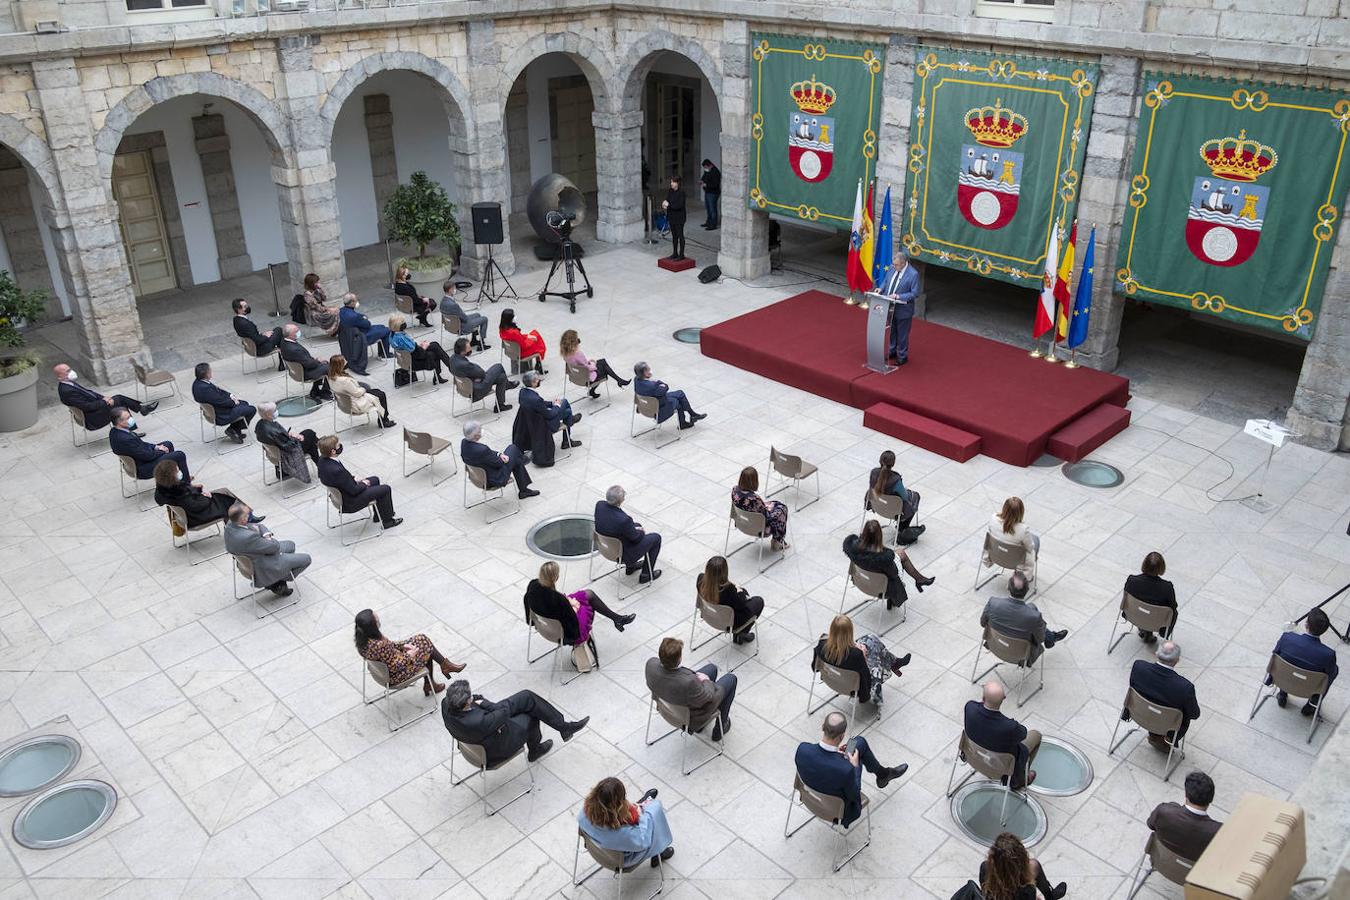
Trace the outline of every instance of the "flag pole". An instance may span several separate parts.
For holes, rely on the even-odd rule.
[[[1069,360],[1065,362],[1065,368],[1070,369],[1077,368],[1078,364],[1076,362],[1076,348],[1071,348],[1071,356]]]

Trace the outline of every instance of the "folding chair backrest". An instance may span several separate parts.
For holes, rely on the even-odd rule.
[[[674,705],[660,698],[655,698],[657,710],[661,717],[671,726],[679,729],[688,730],[690,725],[690,712],[687,706]]]
[[[578,832],[588,853],[595,862],[604,869],[617,872],[623,869],[624,853],[619,851],[603,848],[594,843],[589,836],[579,830]]]
[[[466,399],[473,400],[473,384],[471,380],[463,376],[454,376],[454,384],[457,393]]]
[[[336,510],[340,513],[342,512],[342,495],[340,491],[337,487],[330,486],[326,486],[326,492],[332,506]]]
[[[234,559],[236,567],[240,575],[244,577],[251,584],[254,579],[254,567],[251,559],[245,556],[235,555]]]
[[[589,369],[584,366],[568,363],[566,366],[566,374],[569,381],[574,385],[585,388],[590,386],[589,375]]]
[[[822,658],[816,657],[814,667],[824,684],[836,693],[847,696],[854,696],[858,693],[860,686],[860,675],[856,671],[843,669],[828,662]]]
[[[465,465],[466,475],[471,483],[476,487],[485,491],[489,490],[486,473],[484,469],[480,467]]]
[[[800,457],[782,453],[771,446],[770,461],[774,469],[782,475],[788,478],[798,478],[802,468],[802,462]]]
[[[984,640],[991,653],[1003,662],[1018,664],[1024,664],[1030,654],[1032,645],[1030,640],[1013,637],[996,629],[993,625],[989,624],[985,626]]]
[[[507,359],[518,364],[520,360],[520,347],[517,343],[503,339],[502,342],[503,351]]]
[[[135,461],[131,457],[118,454],[118,458],[123,470],[127,477],[133,480],[139,479],[137,472]]]
[[[1155,632],[1164,627],[1170,627],[1174,614],[1172,608],[1145,603],[1127,592],[1123,592],[1121,610],[1125,618],[1131,625],[1151,632]]]
[[[134,358],[131,358],[130,361],[133,367],[136,379],[143,385],[147,385],[147,378],[148,374],[146,368]]]
[[[731,632],[734,626],[734,611],[731,607],[708,603],[700,596],[696,595],[696,606],[701,617],[708,625],[721,632]]]
[[[258,350],[256,344],[252,339],[245,337],[241,338],[241,340],[243,349],[247,355],[254,357],[258,357]]]
[[[288,374],[292,380],[303,384],[306,380],[304,374],[303,364],[292,361],[284,361]]]
[[[873,490],[869,490],[869,503],[872,510],[879,516],[886,519],[900,519],[903,512],[903,503],[900,497],[890,494],[880,494]]]
[[[963,731],[961,738],[961,749],[968,763],[978,772],[988,778],[993,780],[1012,776],[1015,770],[1016,754],[995,752],[976,743]]]
[[[170,521],[185,533],[189,530],[186,514],[183,508],[179,506],[168,505],[166,508]]]
[[[359,414],[353,409],[351,397],[348,395],[334,391],[333,395],[337,408],[349,416],[354,416]]]
[[[281,456],[280,449],[272,444],[260,442],[262,448],[268,463],[274,466],[281,466]]]
[[[391,677],[387,665],[383,662],[372,660],[366,660],[366,667],[369,674],[373,681],[380,686],[386,689],[396,687],[391,681]]]
[[[622,542],[619,538],[603,535],[598,532],[593,531],[593,547],[604,558],[611,562],[618,564],[622,559]]]
[[[207,423],[214,426],[217,424],[216,420],[214,407],[207,403],[198,403],[203,418]]]
[[[463,333],[463,326],[459,317],[455,315],[450,315],[442,314],[442,324],[446,331],[451,333],[458,334]]]
[[[394,351],[397,368],[411,373],[413,370],[413,365],[410,351],[395,349]]]
[[[1153,868],[1161,874],[1168,880],[1179,885],[1184,885],[1187,878],[1194,864],[1194,860],[1189,860],[1167,847],[1157,838],[1156,834],[1151,834],[1147,849]]]
[[[395,292],[394,297],[395,306],[398,311],[409,316],[414,315],[413,305],[411,299],[401,293]]]
[[[1020,545],[1012,545],[1006,544],[996,539],[994,535],[986,532],[985,539],[985,550],[994,564],[1006,569],[1014,569],[1025,564],[1025,548]]]
[[[405,427],[402,432],[405,444],[410,451],[417,454],[426,455],[430,454],[432,443],[432,437],[429,433],[413,431]]]
[[[888,576],[884,573],[871,572],[850,563],[849,576],[853,584],[865,594],[871,597],[881,597],[886,594],[888,587]]]
[[[1327,686],[1327,673],[1299,668],[1276,654],[1272,654],[1267,671],[1276,687],[1297,697],[1306,698],[1314,694],[1324,693]]]
[[[1148,700],[1131,688],[1127,692],[1125,707],[1130,713],[1132,720],[1150,732],[1156,734],[1162,734],[1179,729],[1184,719],[1182,710],[1161,705]]]
[[[84,411],[74,407],[67,407],[73,421],[82,428],[87,429]]]
[[[655,421],[658,418],[660,405],[658,398],[635,394],[634,397],[635,406],[639,415],[649,418]]]
[[[556,644],[562,643],[564,639],[564,631],[560,620],[541,616],[531,612],[531,623],[539,635],[548,642]]]
[[[797,793],[804,807],[817,817],[831,823],[841,822],[844,814],[844,800],[840,797],[820,793],[806,785],[802,780],[800,774],[795,775],[793,791]]]
[[[735,524],[736,529],[747,536],[758,538],[763,536],[767,530],[765,518],[762,513],[745,511],[733,505],[731,505],[731,516]]]
[[[486,768],[487,756],[485,750],[482,745],[476,744],[469,744],[458,740],[458,745],[461,752],[467,761],[476,768]]]

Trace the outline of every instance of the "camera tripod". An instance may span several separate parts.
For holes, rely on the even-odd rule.
[[[1346,585],[1318,604],[1312,609],[1320,609],[1344,593],[1350,590],[1350,583]],[[1350,623],[1348,623],[1345,632],[1338,631],[1332,622],[1329,625],[1331,631],[1339,637],[1343,643],[1350,643]],[[1293,623],[1296,625],[1302,623],[1312,611],[1311,609]]]
[[[496,303],[500,299],[520,299],[504,272],[496,262],[493,253],[493,245],[488,244],[488,255],[477,299],[479,306],[485,297],[492,303]],[[498,292],[496,282],[498,276],[505,285],[505,291]]]
[[[569,300],[570,311],[576,313],[576,297],[581,291],[576,288],[576,274],[578,270],[585,285],[586,297],[594,297],[594,292],[581,260],[576,257],[573,243],[569,236],[561,235],[546,282],[538,295],[540,302],[544,302],[547,296],[555,296]],[[567,291],[550,291],[549,287],[561,264],[567,285]]]

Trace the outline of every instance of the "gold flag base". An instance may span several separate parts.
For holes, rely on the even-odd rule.
[[[1071,358],[1064,363],[1065,367],[1071,369],[1080,367],[1076,362],[1076,349],[1071,351]]]
[[[1043,355],[1038,345],[1036,348],[1030,351],[1028,355],[1032,358],[1041,358]]]
[[[856,302],[851,296],[844,298],[843,303],[846,305],[861,305]]]

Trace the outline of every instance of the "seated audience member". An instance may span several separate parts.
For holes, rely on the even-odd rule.
[[[538,372],[526,372],[521,377],[522,387],[518,394],[518,401],[523,411],[527,410],[541,417],[548,425],[550,432],[555,433],[561,429],[564,433],[561,446],[565,449],[573,445],[580,445],[581,441],[571,437],[570,429],[582,419],[582,414],[573,412],[569,401],[561,399],[553,403],[544,400],[538,391],[542,379]]]
[[[309,554],[296,552],[295,542],[278,540],[270,530],[260,524],[246,503],[238,501],[230,506],[224,532],[225,547],[233,556],[248,558],[253,565],[254,587],[266,587],[278,596],[290,596],[294,590],[287,585],[288,580],[296,579],[312,562]]]
[[[335,434],[320,438],[318,445],[320,456],[317,466],[320,482],[327,487],[336,488],[342,496],[341,513],[358,513],[374,502],[376,506],[376,518],[385,530],[397,527],[404,520],[395,516],[392,499],[392,487],[381,483],[379,477],[369,476],[358,481],[337,458],[344,451],[339,439]]]
[[[504,342],[515,344],[519,350],[519,358],[523,360],[536,354],[539,358],[533,363],[533,367],[542,374],[548,374],[542,363],[547,351],[545,341],[536,329],[526,333],[516,324],[514,309],[508,308],[502,310],[499,322],[499,338]]]
[[[657,867],[660,860],[668,860],[674,855],[673,838],[665,812],[657,796],[657,788],[649,789],[636,804],[628,803],[623,782],[616,777],[606,777],[596,784],[587,796],[577,818],[579,828],[595,845],[604,849],[623,853],[623,867],[627,868],[650,858],[652,867]]]
[[[620,632],[637,617],[633,614],[621,615],[614,612],[591,590],[585,589],[564,595],[556,586],[562,572],[557,562],[549,561],[541,566],[537,578],[530,581],[523,596],[527,623],[530,613],[546,618],[557,620],[561,625],[565,642],[572,646],[589,642],[593,653],[595,648],[592,636],[592,625],[597,614],[608,618]]]
[[[158,406],[158,401],[143,404],[133,398],[118,394],[110,396],[105,396],[94,390],[78,383],[78,375],[68,364],[57,364],[52,370],[58,381],[58,395],[62,405],[83,410],[86,430],[97,430],[111,423],[113,409],[120,407],[137,414],[148,415],[153,413]]]
[[[280,348],[280,356],[284,362],[300,364],[304,378],[313,382],[309,395],[311,399],[317,400],[332,399],[332,394],[327,383],[329,368],[328,364],[318,360],[298,341],[299,327],[293,323],[287,323],[282,326],[283,338]]]
[[[452,375],[468,379],[472,384],[472,398],[474,402],[483,399],[490,393],[495,392],[496,400],[493,412],[501,412],[512,409],[512,404],[506,403],[506,391],[518,387],[518,382],[511,380],[507,375],[504,367],[499,363],[492,364],[486,371],[470,360],[471,349],[469,339],[459,337],[454,344],[454,353],[449,364]]]
[[[1009,597],[993,597],[988,600],[980,618],[981,627],[991,625],[1006,636],[1021,640],[1030,640],[1032,645],[1031,662],[1035,662],[1044,650],[1052,647],[1069,635],[1067,630],[1049,631],[1042,613],[1035,604],[1026,600],[1029,587],[1026,579],[1018,570],[1008,580]]]
[[[620,388],[626,387],[632,381],[623,379],[612,369],[605,358],[590,360],[580,349],[580,340],[577,332],[571,328],[563,333],[560,342],[560,352],[566,364],[586,368],[588,372],[588,396],[593,399],[598,399],[598,385],[606,378],[613,379]]]
[[[814,671],[814,660],[819,659],[838,668],[857,673],[859,677],[858,700],[880,706],[883,702],[882,686],[889,677],[902,675],[902,668],[910,663],[912,656],[908,653],[901,657],[893,655],[878,636],[869,634],[855,640],[853,622],[849,616],[840,613],[833,618],[827,635],[822,635],[814,648],[812,666]]]
[[[351,291],[343,296],[343,305],[339,314],[341,326],[355,329],[363,334],[365,342],[368,346],[378,344],[379,355],[386,358],[390,356],[389,346],[390,330],[384,326],[372,324],[367,316],[359,311],[360,304],[358,296]]]
[[[419,325],[423,327],[431,327],[427,318],[428,314],[436,308],[436,303],[429,298],[421,296],[410,280],[411,274],[409,268],[401,265],[396,269],[393,287],[395,294],[407,298],[410,302],[413,314],[417,317]],[[395,331],[391,326],[390,330]]]
[[[626,568],[624,573],[630,575],[640,570],[639,583],[647,583],[661,577],[661,571],[655,567],[661,548],[662,539],[659,533],[646,533],[621,507],[627,494],[620,485],[613,485],[607,491],[604,499],[597,502],[594,511],[595,531],[603,536],[620,539],[623,550],[622,557]]]
[[[456,299],[456,285],[454,279],[447,279],[443,284],[443,297],[438,307],[443,319],[453,315],[460,321],[460,335],[470,335],[472,346],[479,351],[489,349],[491,345],[486,343],[489,320],[486,316],[475,313],[468,313],[460,307]]]
[[[134,430],[137,423],[126,408],[120,406],[112,408],[111,417],[112,428],[109,433],[109,443],[114,455],[129,457],[136,462],[137,479],[148,479],[153,477],[156,464],[163,459],[172,460],[180,470],[184,481],[191,479],[185,453],[175,449],[172,443],[168,441],[151,444],[141,439]]]
[[[384,391],[372,387],[368,384],[360,381],[348,374],[344,357],[340,355],[335,355],[329,358],[328,367],[329,373],[328,378],[330,388],[334,394],[346,397],[353,413],[357,415],[378,410],[377,427],[382,428],[391,428],[397,424],[390,416],[388,398]]]
[[[527,470],[522,453],[515,445],[509,443],[501,453],[493,451],[483,442],[481,425],[475,421],[469,421],[464,425],[461,446],[461,458],[467,466],[473,466],[484,470],[489,488],[503,488],[509,480],[514,478],[519,498],[523,499],[540,495],[538,491],[530,488],[532,479]]]
[[[1339,673],[1335,649],[1323,645],[1321,637],[1330,627],[1329,616],[1320,608],[1313,608],[1304,621],[1305,633],[1284,632],[1278,640],[1273,652],[1289,663],[1302,669],[1326,673],[1328,677],[1327,692]],[[1321,695],[1314,693],[1305,703],[1301,711],[1304,716],[1313,716]],[[1288,694],[1282,690],[1277,693],[1277,703],[1283,708],[1287,704]],[[1271,683],[1268,675],[1266,684]]]
[[[281,328],[274,328],[262,333],[249,317],[251,313],[251,306],[245,298],[236,298],[231,305],[234,313],[233,327],[237,336],[251,340],[255,346],[258,356],[264,356],[278,348],[282,339]],[[278,369],[282,368],[279,360]]]
[[[1017,570],[1030,582],[1035,581],[1036,567],[1040,543],[1039,536],[1031,532],[1023,522],[1024,506],[1020,498],[1011,496],[1004,503],[1000,511],[992,517],[988,526],[988,533],[997,542],[1009,549],[1020,547],[1025,553],[1023,563]],[[992,561],[986,553],[982,563],[987,566],[992,565]]]
[[[318,275],[314,273],[308,273],[304,279],[304,289],[303,296],[305,308],[305,322],[321,329],[330,337],[336,334],[339,326],[339,314],[337,310],[329,306]]]
[[[1210,817],[1208,809],[1215,795],[1215,784],[1209,775],[1199,771],[1189,772],[1184,781],[1184,805],[1169,801],[1161,803],[1152,811],[1147,821],[1148,827],[1165,847],[1190,862],[1197,861],[1221,827],[1221,823]]]
[[[1160,577],[1165,573],[1165,561],[1161,553],[1154,551],[1147,554],[1142,564],[1140,574],[1128,576],[1124,590],[1143,603],[1170,608],[1174,613],[1172,626],[1161,630],[1161,636],[1165,638],[1170,636],[1175,626],[1175,612],[1178,607],[1173,583]],[[1150,644],[1156,641],[1155,633],[1141,628],[1138,633],[1143,641]]]
[[[528,747],[528,760],[533,763],[549,752],[553,745],[553,740],[541,740],[541,723],[557,731],[565,743],[586,726],[590,717],[569,721],[550,703],[531,690],[520,691],[501,701],[492,702],[472,693],[468,680],[460,679],[451,683],[442,702],[443,721],[448,732],[459,742],[483,746],[489,768],[507,760],[523,747]]]
[[[192,394],[195,401],[212,407],[216,424],[226,426],[225,435],[235,443],[242,444],[245,439],[245,430],[257,411],[254,406],[244,401],[238,400],[235,396],[214,384],[212,367],[207,363],[198,363],[194,370],[194,382],[192,386]]]
[[[651,367],[645,362],[639,362],[634,365],[635,382],[634,387],[637,395],[659,399],[658,422],[663,422],[670,418],[672,414],[677,414],[680,429],[690,428],[707,415],[694,412],[683,390],[672,391],[665,382],[653,379]]]
[[[193,483],[183,477],[175,461],[162,458],[155,466],[153,474],[156,485],[154,496],[157,504],[161,506],[175,506],[184,509],[188,528],[195,528],[226,519],[231,508],[239,499],[219,488],[214,492],[204,490],[201,485]],[[250,522],[262,522],[264,517],[254,516],[250,513]]]
[[[1036,900],[1038,889],[1045,900],[1059,900],[1067,894],[1067,882],[1052,887],[1039,862],[1030,856],[1022,841],[1012,832],[1003,832],[995,839],[979,869],[980,888],[985,900]]]
[[[803,742],[798,745],[795,756],[796,771],[806,786],[825,795],[842,798],[845,803],[841,825],[847,827],[861,815],[861,781],[863,768],[875,777],[878,789],[885,789],[892,781],[904,776],[909,764],[890,767],[881,765],[863,736],[853,737],[851,750],[845,739],[849,719],[841,712],[831,711],[823,719],[820,742]]]
[[[729,607],[733,612],[734,642],[738,644],[755,641],[755,633],[750,630],[740,631],[746,624],[763,613],[765,602],[762,597],[752,596],[743,588],[739,588],[729,580],[729,569],[727,560],[718,554],[707,561],[704,572],[696,577],[696,591],[705,604]]]
[[[419,633],[400,641],[390,640],[381,633],[379,617],[372,609],[363,609],[355,615],[354,641],[359,654],[364,660],[385,663],[389,673],[389,683],[394,686],[412,679],[420,669],[425,669],[427,674],[423,678],[424,695],[445,691],[445,686],[435,680],[433,666],[439,666],[446,678],[465,669],[467,664],[454,664],[441,654],[426,635]]]
[[[1134,660],[1128,685],[1145,699],[1159,705],[1183,710],[1183,722],[1177,737],[1186,734],[1191,720],[1199,718],[1201,713],[1196,696],[1194,684],[1174,670],[1181,657],[1180,647],[1174,641],[1166,640],[1156,650],[1157,662]],[[1150,734],[1148,741],[1156,749],[1165,753],[1170,751],[1172,735]],[[1128,710],[1123,710],[1121,718],[1126,721],[1130,720]]]
[[[442,363],[449,369],[452,365],[451,357],[444,350],[440,343],[435,341],[416,340],[406,332],[406,318],[400,313],[394,313],[388,317],[388,327],[391,333],[390,344],[393,349],[409,353],[414,371],[434,371],[433,383],[440,384],[447,381],[442,371]]]
[[[919,591],[935,582],[935,577],[925,577],[911,562],[905,550],[901,549],[898,553],[885,546],[881,523],[874,519],[865,522],[860,535],[848,535],[843,542],[843,551],[853,564],[862,570],[887,575],[887,610],[896,608],[907,601],[907,592],[896,564],[897,554],[904,571],[913,578]]]
[[[716,742],[731,728],[730,710],[736,693],[737,679],[733,672],[719,677],[716,665],[708,664],[695,671],[681,665],[684,644],[679,638],[667,637],[660,642],[658,656],[648,659],[645,669],[646,684],[654,697],[673,705],[687,707],[690,714],[690,732],[699,732],[716,716],[719,720],[713,724],[711,738]]]
[[[759,477],[756,467],[750,466],[744,468],[740,474],[737,485],[732,489],[731,498],[733,506],[745,512],[758,513],[764,516],[768,533],[771,537],[771,546],[773,550],[783,550],[789,547],[785,539],[788,519],[788,506],[777,500],[764,501],[757,493],[759,485]]]
[[[264,402],[258,406],[259,420],[255,426],[255,436],[259,442],[276,447],[279,452],[281,464],[276,474],[283,478],[294,478],[308,485],[312,479],[304,457],[312,459],[317,467],[319,459],[317,434],[311,429],[304,429],[299,432],[292,431],[276,421],[277,405],[271,402]]]
[[[992,752],[1015,755],[1016,761],[1011,787],[1017,791],[1034,782],[1036,771],[1030,768],[1039,750],[1042,738],[1040,731],[1028,729],[1016,720],[1001,713],[1000,709],[1005,697],[1005,689],[999,681],[988,681],[983,686],[982,701],[969,700],[964,709],[964,731],[970,740],[981,747]]]
[[[880,455],[879,465],[871,470],[868,481],[869,493],[865,500],[865,508],[871,509],[870,493],[875,492],[880,495],[892,495],[900,498],[902,502],[902,512],[898,523],[897,544],[906,545],[914,543],[927,527],[922,525],[911,527],[911,521],[917,513],[921,500],[920,493],[907,489],[900,474],[894,470],[896,458],[892,451],[887,450]]]

